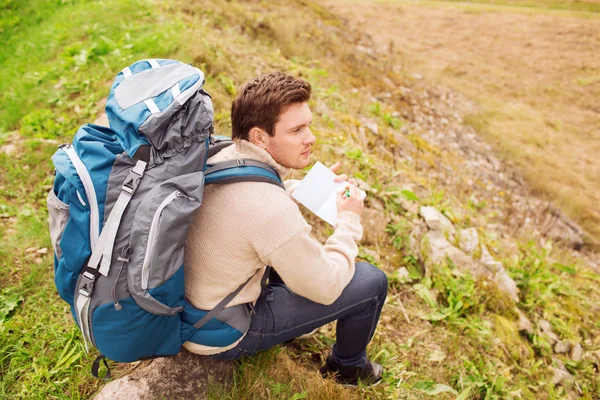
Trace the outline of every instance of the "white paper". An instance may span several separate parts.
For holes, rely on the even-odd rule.
[[[330,170],[321,163],[317,162],[308,173],[292,193],[292,197],[302,204],[318,216],[330,224],[335,226],[337,218],[337,212],[336,195],[342,192],[348,186],[347,182],[335,182],[336,174]],[[359,189],[361,200],[366,197],[366,193]]]

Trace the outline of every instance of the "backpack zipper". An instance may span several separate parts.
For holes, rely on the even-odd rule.
[[[65,144],[60,147],[67,155],[71,161],[83,185],[90,208],[90,242],[92,252],[95,247],[96,242],[99,236],[99,213],[96,194],[92,179],[86,167],[71,144]]]
[[[142,267],[142,289],[148,289],[149,273],[150,262],[157,234],[156,232],[162,211],[173,201],[177,198],[186,197],[181,191],[178,190],[173,192],[162,201],[154,215],[152,221],[148,237],[148,242]]]

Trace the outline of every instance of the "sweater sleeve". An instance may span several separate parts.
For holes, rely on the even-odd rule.
[[[288,215],[287,218],[300,218],[303,222],[300,230],[276,248],[272,248],[267,252],[262,252],[258,249],[260,259],[266,264],[273,266],[291,290],[300,295],[318,303],[327,305],[333,303],[353,277],[355,269],[355,259],[358,254],[358,247],[356,243],[362,236],[362,226],[360,222],[360,216],[351,212],[343,212],[339,213],[334,233],[329,237],[324,246],[310,235],[312,228],[304,219],[297,208],[296,215]],[[273,226],[278,221],[270,221],[269,225]]]

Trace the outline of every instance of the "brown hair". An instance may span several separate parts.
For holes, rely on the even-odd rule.
[[[231,116],[232,126],[232,138],[249,140],[249,131],[254,127],[259,127],[269,134],[269,136],[274,136],[274,128],[279,119],[280,114],[289,106],[293,104],[306,102],[310,99],[311,91],[311,85],[305,80],[281,73],[281,71],[257,76],[242,87],[232,104]]]

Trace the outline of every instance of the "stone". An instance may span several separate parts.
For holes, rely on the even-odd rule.
[[[358,188],[363,190],[366,192],[373,192],[373,188],[370,185],[359,178],[353,178],[356,180]]]
[[[473,227],[470,228],[459,230],[457,234],[459,241],[459,248],[469,255],[473,255],[479,245],[479,239],[477,230]]]
[[[481,255],[480,262],[489,270],[494,273],[496,273],[503,270],[503,266],[500,262],[495,260],[485,245],[481,244]]]
[[[550,367],[550,371],[554,373],[554,376],[552,378],[552,382],[555,386],[559,385],[563,385],[563,387],[566,383],[573,382],[574,377],[565,369],[563,364],[562,368]]]
[[[508,295],[515,303],[519,303],[519,296],[518,298],[519,289],[514,281],[502,267],[499,271],[495,273],[493,279],[500,291]]]
[[[370,130],[373,134],[378,135],[379,131],[379,128],[377,123],[372,121],[365,122],[365,127]]]
[[[427,227],[425,223],[421,221],[421,223],[414,225],[414,226],[409,235],[409,245],[411,254],[418,258],[422,258],[421,255],[421,241],[423,236],[427,231]]]
[[[368,208],[364,208],[361,220],[363,225],[363,234],[362,243],[368,245],[374,245],[380,243],[386,239],[386,233],[387,219],[384,212],[379,210]]]
[[[380,200],[374,197],[369,197],[368,200],[369,203],[373,209],[380,211],[384,211],[385,209],[385,204]]]
[[[573,361],[577,362],[581,361],[583,355],[582,346],[578,343],[576,343],[571,349],[570,357]]]
[[[396,203],[400,205],[403,209],[410,213],[415,215],[418,213],[419,207],[417,202],[408,200],[402,196],[400,196],[395,199]]]
[[[137,369],[131,374],[115,380],[109,383],[95,396],[93,400],[148,400],[168,398],[173,399],[207,399],[207,387],[209,380],[227,381],[232,379],[235,367],[234,363],[218,361],[214,360],[207,356],[198,356],[183,349],[176,357],[159,358],[152,361],[149,365]]]
[[[569,344],[569,343],[559,340],[555,343],[554,348],[554,352],[558,354],[568,353],[570,347]]]
[[[455,229],[451,221],[439,211],[436,208],[428,206],[423,206],[418,210],[431,230],[441,232],[445,232],[451,234],[455,234]]]
[[[576,223],[568,218],[559,210],[551,206],[542,206],[539,211],[542,215],[540,218],[540,230],[543,235],[555,241],[561,242],[576,250],[580,250],[584,244],[584,238],[585,234],[582,228]]]
[[[400,267],[396,272],[396,276],[399,281],[399,282],[404,283],[409,282],[411,281],[410,274],[406,267]]]
[[[553,332],[553,329],[551,325],[548,321],[544,320],[540,320],[538,323],[539,327],[541,330],[543,335],[547,337],[552,344],[553,344],[559,340],[557,335]]]
[[[376,263],[379,263],[381,261],[381,257],[379,253],[374,250],[361,246],[361,250],[368,256],[372,257]]]
[[[423,236],[421,253],[424,257],[427,264],[441,264],[446,263],[448,258],[451,260],[458,269],[463,271],[468,270],[475,276],[482,276],[489,277],[491,274],[480,264],[475,261],[459,249],[450,244],[441,232],[432,230]]]
[[[530,320],[526,317],[524,313],[517,308],[516,311],[519,316],[518,327],[519,332],[524,332],[531,335],[534,334],[534,329],[532,324]]]
[[[96,125],[98,125],[108,127],[109,125],[108,117],[107,117],[106,113],[102,113],[93,123]]]

